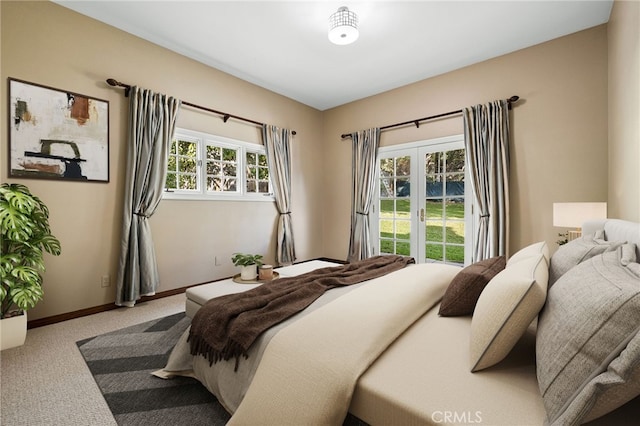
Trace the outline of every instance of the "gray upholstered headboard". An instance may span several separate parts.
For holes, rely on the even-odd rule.
[[[605,239],[609,241],[623,241],[636,244],[636,254],[638,259],[640,259],[640,223],[627,221],[618,219],[604,219],[600,220],[587,221],[583,224],[582,231],[583,235],[592,234],[598,230],[604,229],[605,235]]]

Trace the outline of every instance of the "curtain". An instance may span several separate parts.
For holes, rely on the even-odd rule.
[[[508,103],[505,99],[485,104],[463,108],[466,159],[470,172],[470,178],[475,200],[474,222],[477,230],[474,234],[472,244],[472,263],[495,256],[504,255],[508,252],[509,210],[509,116]]]
[[[124,202],[124,212],[119,265],[117,281],[116,306],[133,306],[140,296],[155,294],[159,279],[154,247],[148,219],[153,215],[160,201],[165,183],[168,152],[175,128],[175,123],[181,102],[177,99],[133,86],[130,92],[130,109],[128,139],[127,167]]]
[[[291,164],[290,145],[291,131],[287,129],[280,129],[275,126],[264,124],[262,128],[262,137],[267,153],[267,158],[276,204],[279,214],[277,233],[276,262],[280,265],[290,265],[296,260],[291,213]]]
[[[352,184],[351,225],[349,251],[347,260],[350,262],[364,259],[373,255],[373,249],[371,241],[369,215],[375,184],[375,180],[380,133],[380,128],[371,128],[371,129],[355,132],[351,135],[352,139]]]

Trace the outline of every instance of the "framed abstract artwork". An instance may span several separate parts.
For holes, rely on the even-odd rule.
[[[15,79],[9,77],[9,177],[18,178],[33,178],[78,181],[109,182],[109,105],[108,101]]]

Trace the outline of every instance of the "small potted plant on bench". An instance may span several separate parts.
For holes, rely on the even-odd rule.
[[[261,259],[264,257],[261,255],[257,255],[238,253],[234,253],[232,257],[232,261],[235,266],[241,266],[241,271],[240,278],[245,281],[255,280],[257,276],[257,269],[262,263]]]

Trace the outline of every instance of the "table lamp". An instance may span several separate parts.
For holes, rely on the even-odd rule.
[[[581,236],[581,227],[584,222],[590,220],[603,219],[607,218],[607,202],[573,202],[571,203],[553,203],[553,226],[558,227],[575,228],[568,232],[568,242]]]

